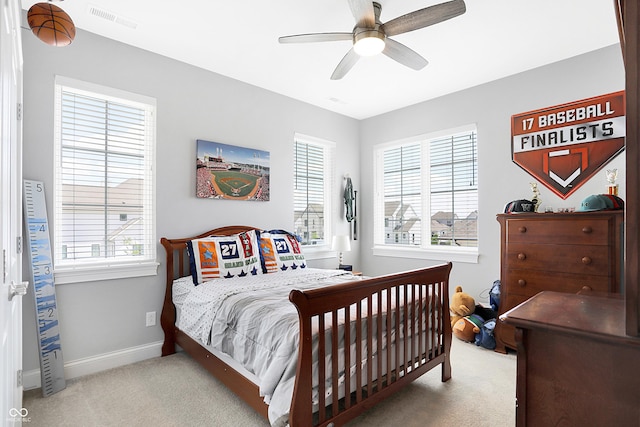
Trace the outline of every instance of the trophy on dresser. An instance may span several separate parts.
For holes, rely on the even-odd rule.
[[[533,195],[532,199],[530,200],[533,202],[534,206],[533,212],[538,212],[538,209],[541,204],[540,192],[539,191],[536,182],[531,182],[530,184]]]
[[[611,195],[617,196],[618,194],[618,184],[616,184],[617,177],[618,171],[617,169],[606,170],[606,177],[609,184],[608,187],[608,194]]]

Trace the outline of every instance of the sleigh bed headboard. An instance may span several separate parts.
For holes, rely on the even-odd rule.
[[[173,239],[161,238],[160,242],[166,250],[166,282],[165,297],[160,321],[166,337],[170,337],[168,341],[166,338],[162,350],[163,355],[170,354],[175,351],[175,346],[174,341],[170,338],[175,336],[175,328],[176,314],[175,307],[172,300],[172,289],[173,281],[178,278],[190,275],[191,271],[187,247],[187,242],[191,240],[212,236],[228,236],[250,230],[258,230],[256,227],[236,225],[217,228],[198,235],[186,238]]]
[[[170,288],[174,279],[180,278],[191,274],[188,254],[187,251],[187,242],[191,240],[212,236],[228,236],[250,230],[260,230],[256,228],[248,226],[227,226],[214,229],[198,235],[186,238],[172,239],[162,238],[160,242],[166,250],[166,272],[167,278],[166,285]]]

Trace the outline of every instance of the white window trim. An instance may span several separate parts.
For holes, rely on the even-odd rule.
[[[54,265],[54,277],[56,285],[140,277],[157,275],[157,269],[159,265],[157,261],[157,244],[150,247],[153,252],[147,260],[136,262],[115,260],[98,264],[91,262],[77,262],[73,265]],[[58,86],[69,86],[78,91],[86,91],[90,93],[100,93],[106,98],[125,99],[157,107],[156,99],[147,96],[62,76],[55,76],[56,93]],[[151,195],[153,199],[151,216],[155,219],[151,231],[151,241],[156,242],[156,175],[156,142],[151,151],[151,162],[152,167],[150,173],[152,181]],[[58,148],[60,130],[58,129],[59,123],[56,117],[54,121],[55,130],[56,146]],[[54,155],[54,174],[59,174]],[[152,132],[156,133],[155,116]]]
[[[336,153],[336,143],[328,140],[295,132],[293,141],[297,141],[321,145],[327,147],[331,152],[329,158],[324,159],[327,182],[325,189],[324,199],[325,213],[325,240],[323,244],[319,245],[302,245],[301,247],[304,253],[305,257],[311,260],[332,258],[335,257],[335,251],[331,251],[331,240],[333,235],[334,225],[334,219],[336,215],[336,205],[333,200],[335,185],[335,179],[333,171]]]
[[[157,275],[157,270],[159,263],[155,261],[150,261],[133,264],[115,264],[107,265],[103,264],[97,265],[93,264],[79,265],[69,268],[61,267],[55,268],[54,275],[56,285],[118,279],[151,276]]]
[[[406,246],[376,245],[372,249],[374,256],[397,257],[401,258],[457,262],[472,263],[478,263],[479,253],[478,248],[450,248],[438,247],[438,249],[428,248],[414,248]]]
[[[386,148],[421,142],[449,135],[477,130],[476,123],[457,127],[414,136],[402,139],[379,144],[374,147],[374,198],[375,202],[374,209],[374,245],[372,249],[373,256],[397,257],[402,258],[473,263],[478,263],[479,255],[479,241],[477,247],[459,247],[429,246],[417,247],[405,245],[384,245],[384,227],[380,226],[384,223],[384,203],[378,203],[382,195],[383,188],[382,175],[379,173],[382,167],[383,157],[383,152]],[[422,242],[430,238],[430,222],[428,226],[422,227]],[[424,208],[429,206],[430,193],[422,199],[423,205],[423,212],[429,211]],[[429,161],[428,157],[422,159],[422,163]],[[423,168],[420,173],[425,173]]]

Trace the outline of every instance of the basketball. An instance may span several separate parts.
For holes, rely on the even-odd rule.
[[[30,8],[27,15],[28,24],[35,36],[47,44],[54,46],[65,46],[70,44],[73,40],[75,36],[75,26],[72,20],[66,12],[57,6],[49,3],[37,3]]]

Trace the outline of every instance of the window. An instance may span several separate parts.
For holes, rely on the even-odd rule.
[[[451,259],[451,252],[467,253],[472,255],[467,259],[477,258],[478,234],[477,229],[478,207],[477,152],[476,128],[471,126],[382,145],[375,147],[375,244],[378,249],[375,253],[393,256],[393,249],[402,256],[412,256],[399,250],[410,249],[415,256],[417,251],[430,252],[428,256],[417,254],[419,258]],[[433,252],[442,252],[446,254],[442,258],[434,257]]]
[[[155,100],[138,95],[59,77],[56,80],[55,128],[54,246],[56,282],[66,283],[155,274],[157,268],[154,215],[154,178],[153,167],[155,148]]]
[[[334,144],[315,138],[296,134],[294,141],[294,225],[295,233],[302,238],[302,245],[328,246],[331,242],[331,214],[332,210],[331,197],[332,193],[333,159]]]
[[[91,247],[91,256],[94,257],[100,257],[100,244],[92,244]]]

